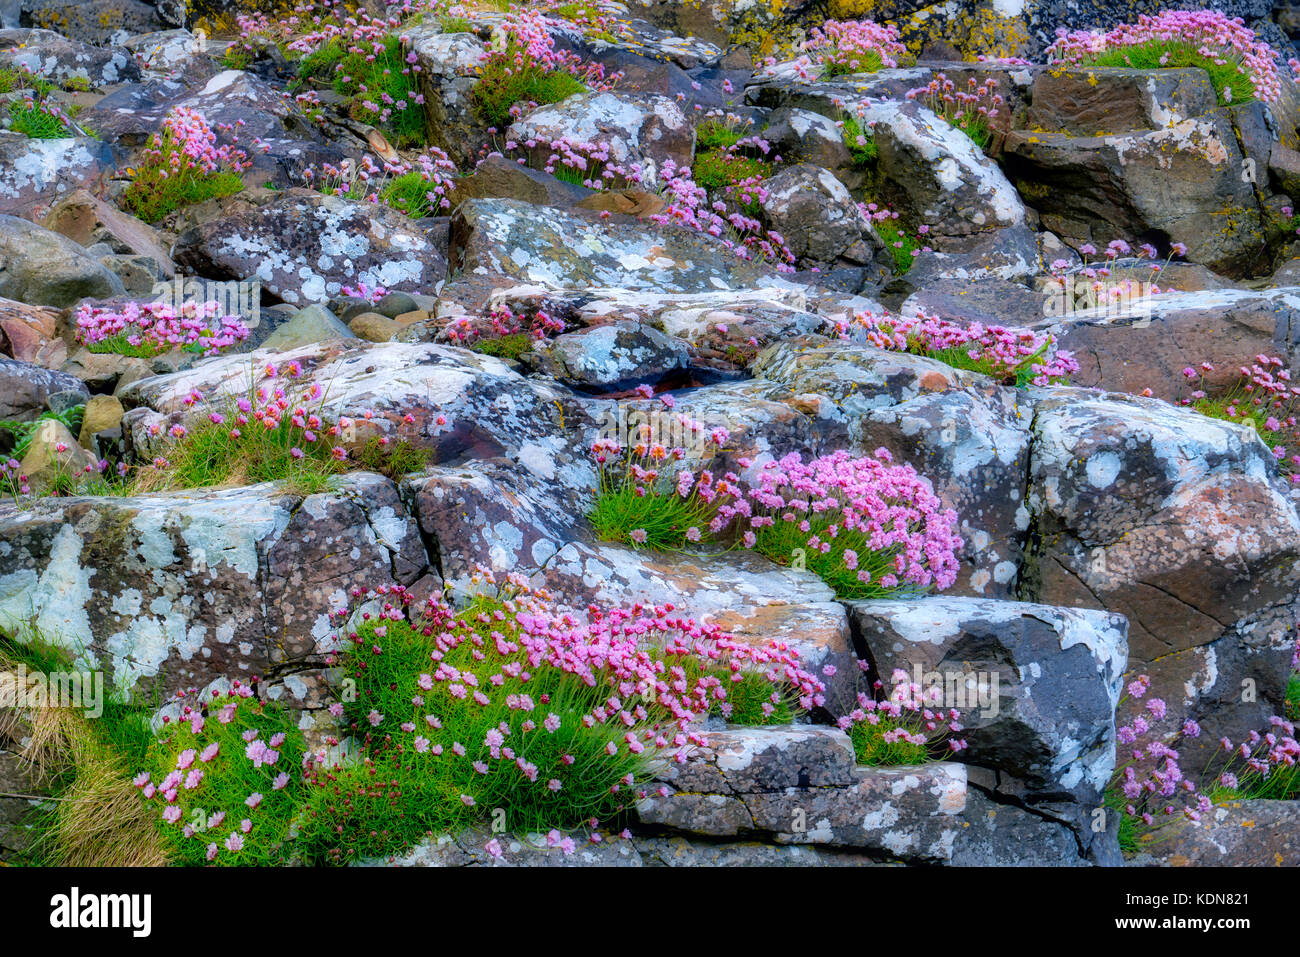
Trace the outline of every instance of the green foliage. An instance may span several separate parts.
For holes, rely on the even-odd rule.
[[[894,262],[894,272],[897,277],[908,272],[912,266],[915,258],[913,252],[921,248],[921,244],[915,236],[904,231],[898,220],[890,218],[873,221],[878,234],[883,241]]]
[[[1285,712],[1288,719],[1294,722],[1300,721],[1300,675],[1294,675],[1290,678],[1285,695]]]
[[[925,745],[901,739],[886,741],[886,733],[899,727],[896,723],[882,716],[878,725],[863,721],[851,725],[849,733],[859,765],[885,767],[922,764],[929,760],[930,756]]]
[[[432,185],[420,170],[415,170],[396,177],[389,181],[379,195],[383,203],[402,212],[412,219],[427,217],[435,214],[435,210],[427,195]]]
[[[801,554],[807,569],[817,575],[834,590],[837,599],[848,600],[904,596],[917,591],[905,585],[885,589],[879,585],[881,578],[896,573],[895,558],[897,547],[880,550],[873,549],[868,538],[861,531],[839,529],[837,535],[830,532],[830,526],[842,521],[842,511],[837,507],[809,516],[810,529],[806,532],[800,530],[798,522],[778,521],[757,531],[755,550],[777,564],[788,566]],[[813,534],[833,546],[826,552],[808,547],[808,540]],[[856,568],[849,568],[844,559],[844,550],[853,550],[859,556]],[[863,583],[857,575],[864,569],[871,573],[871,582]]]
[[[474,32],[473,24],[467,18],[449,15],[444,15],[438,20],[440,29],[444,33],[470,33]]]
[[[715,150],[697,154],[692,167],[692,178],[695,183],[711,192],[733,186],[745,180],[754,179],[766,179],[772,175],[772,166],[769,162],[727,151]]]
[[[742,137],[742,130],[735,124],[715,117],[706,120],[697,126],[696,147],[696,153],[702,153],[716,151],[725,151],[736,145]]]
[[[169,132],[163,135],[161,143],[164,159],[160,161],[147,161],[135,170],[132,182],[123,195],[123,204],[138,217],[149,223],[156,223],[179,208],[238,193],[243,187],[243,182],[238,173],[226,169],[209,173],[194,165],[185,164],[179,173],[164,174],[169,168],[170,158],[180,147]]]
[[[380,437],[371,437],[362,447],[353,453],[353,458],[360,469],[379,473],[396,480],[412,473],[422,471],[431,461],[433,454],[431,450],[417,447],[405,440],[385,444]]]
[[[1256,98],[1254,84],[1248,71],[1227,57],[1221,59],[1203,54],[1198,43],[1153,40],[1143,44],[1119,47],[1087,56],[1081,61],[1087,65],[1102,67],[1128,67],[1137,69],[1186,68],[1198,68],[1207,72],[1220,100],[1236,105],[1250,102]],[[1230,92],[1225,101],[1225,90]]]
[[[516,360],[532,347],[533,337],[527,332],[519,332],[500,336],[492,336],[479,339],[471,347],[473,351],[503,359]]]
[[[11,121],[11,129],[32,138],[47,139],[66,137],[70,135],[66,116],[56,108],[37,101],[14,101],[9,104],[9,113]]]
[[[857,118],[850,116],[844,116],[842,131],[843,142],[850,152],[854,165],[861,167],[870,167],[874,164],[878,156],[878,149],[871,135],[865,131]]]
[[[584,84],[572,74],[563,70],[551,70],[527,59],[522,67],[514,65],[515,56],[520,53],[516,42],[512,40],[502,55],[481,65],[479,78],[472,90],[471,97],[476,112],[483,124],[501,131],[511,122],[510,107],[521,102],[542,105],[558,102],[585,90]]]
[[[588,518],[599,540],[659,550],[680,550],[691,544],[687,537],[688,529],[695,528],[707,537],[709,524],[717,510],[693,492],[684,499],[673,489],[647,488],[644,494],[638,494],[638,483],[629,475],[620,476],[605,469],[602,473],[601,489],[593,509]],[[631,538],[634,531],[646,533],[643,541]]]
[[[52,420],[62,422],[74,436],[79,434],[85,410],[84,403],[60,412],[44,411],[31,421],[0,420],[0,430],[8,431],[14,436],[15,444],[12,454],[14,458],[21,460],[29,448],[35,432],[42,422]]]
[[[285,862],[285,844],[302,793],[296,782],[300,776],[305,744],[289,712],[274,702],[264,702],[252,697],[232,697],[207,702],[207,715],[196,725],[185,719],[166,724],[149,750],[148,767],[155,786],[175,772],[182,781],[196,770],[202,773],[196,787],[178,786],[174,805],[182,812],[176,821],[158,820],[164,842],[179,863],[192,867],[208,863],[209,845],[216,844],[216,864],[265,865]],[[277,757],[273,763],[257,763],[246,754],[248,743],[243,734],[254,731],[264,746],[273,743]],[[226,847],[226,837],[233,833],[242,833],[243,847],[235,851]],[[215,744],[216,755],[205,761],[201,756]],[[250,796],[261,794],[257,807],[249,807]],[[246,833],[239,827],[243,819],[253,824]],[[282,773],[289,779],[277,789],[276,782]],[[161,814],[163,800],[155,797],[156,810]],[[185,838],[183,829],[188,826],[195,832]],[[213,817],[224,812],[224,819],[218,823]]]
[[[329,82],[337,93],[350,98],[350,114],[355,120],[384,128],[392,133],[399,147],[422,145],[426,139],[424,112],[414,100],[418,90],[399,37],[390,36],[385,38],[381,52],[371,55],[369,43],[365,45],[366,52],[350,52],[341,39],[335,39],[302,59],[299,64],[299,79],[318,78]],[[405,104],[404,109],[393,105],[385,117],[385,95],[395,104]]]

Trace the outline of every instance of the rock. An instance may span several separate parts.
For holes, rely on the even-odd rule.
[[[1293,800],[1228,800],[1216,806],[1197,823],[1189,823],[1178,828],[1169,839],[1144,849],[1136,863],[1154,863],[1177,867],[1229,866],[1236,867],[1293,867],[1300,864],[1300,840],[1297,836],[1297,817],[1300,813],[1300,804]]]
[[[29,622],[48,640],[74,653],[80,666],[105,669],[112,688],[146,695],[200,687],[222,677],[246,680],[278,670],[290,672],[288,705],[302,702],[323,666],[322,655],[333,647],[328,612],[345,604],[347,588],[394,580],[409,585],[428,573],[426,554],[392,483],[379,476],[356,472],[339,481],[339,490],[307,496],[288,494],[270,485],[129,497],[41,499],[25,507],[0,506],[0,536],[8,546],[0,557],[0,627],[11,630],[18,621]]]
[[[906,316],[931,315],[961,323],[981,323],[987,325],[1033,325],[1043,321],[1048,305],[1048,296],[1018,283],[996,278],[973,278],[967,279],[937,278],[926,283],[906,298],[898,308],[900,314]]]
[[[30,421],[46,408],[49,397],[59,392],[73,390],[83,397],[88,397],[88,391],[79,379],[66,373],[52,370],[24,362],[0,357],[0,419]]]
[[[1032,413],[1021,391],[996,386],[988,379],[927,358],[812,337],[771,347],[750,366],[757,383],[772,384],[763,397],[788,405],[809,419],[814,437],[811,452],[822,455],[843,447],[857,454],[870,454],[882,446],[929,478],[937,495],[959,514],[964,545],[956,591],[986,597],[1014,596],[1029,522],[1024,506],[1025,478],[1030,446],[1029,424]],[[774,442],[771,456],[783,449]]]
[[[1166,697],[1171,727],[1190,717],[1202,722],[1203,741],[1189,742],[1183,753],[1183,771],[1197,767],[1197,750],[1213,748],[1221,735],[1239,737],[1249,728],[1264,728],[1269,715],[1280,712],[1294,644],[1297,583],[1300,579],[1300,516],[1276,476],[1270,452],[1251,429],[1150,400],[1061,389],[1037,396],[1027,498],[1033,547],[1023,578],[1022,597],[1047,604],[1106,609],[1129,619],[1130,671],[1153,676],[1153,696]],[[1243,702],[1241,680],[1253,680],[1257,697]]]
[[[164,24],[155,7],[141,0],[123,0],[111,3],[106,0],[36,0],[21,5],[20,26],[41,28],[40,33],[56,30],[77,41],[98,46],[109,45],[128,35],[158,29]]]
[[[119,49],[71,39],[50,29],[0,29],[0,67],[25,68],[57,84],[83,81],[93,88],[138,80],[140,73],[138,65],[131,56]]]
[[[204,82],[219,71],[217,64],[205,51],[207,36],[199,36],[185,29],[171,29],[133,36],[124,42],[123,46],[134,54],[142,69],[154,75],[169,76],[181,75]]]
[[[257,210],[212,220],[190,230],[180,237],[173,252],[176,264],[205,276],[233,279],[257,278],[266,290],[297,306],[324,302],[338,295],[343,287],[357,284],[420,292],[446,276],[446,262],[418,227],[396,210],[294,188]]]
[[[354,337],[373,342],[387,342],[399,331],[404,328],[404,324],[374,312],[364,312],[349,320],[347,327]]]
[[[175,267],[156,230],[142,221],[125,213],[87,191],[79,189],[54,205],[41,221],[42,226],[65,236],[84,247],[103,242],[111,246],[117,252],[143,255],[154,260],[165,277],[175,276]]]
[[[30,218],[40,218],[64,196],[86,184],[93,184],[100,191],[115,169],[111,152],[105,144],[89,136],[70,136],[52,139],[31,139],[20,133],[0,132],[0,213]]]
[[[1293,374],[1300,374],[1300,289],[1292,287],[1268,291],[1225,289],[1186,293],[1175,291],[1120,300],[1093,308],[1071,309],[1062,294],[1050,295],[1046,301],[1053,315],[1031,325],[1036,329],[1052,333],[1059,347],[1073,352],[1081,368],[1071,379],[1075,384],[1137,394],[1149,388],[1155,397],[1173,401],[1186,397],[1198,384],[1189,384],[1181,372],[1210,360],[1215,370],[1204,375],[1205,388],[1212,393],[1235,385],[1241,367],[1253,365],[1257,354],[1281,356]]]
[[[842,127],[828,117],[803,109],[782,107],[772,111],[761,131],[762,138],[771,144],[773,151],[788,161],[792,160],[839,172],[852,165],[852,155],[845,144]]]
[[[592,191],[579,185],[563,181],[550,174],[535,170],[499,155],[493,154],[484,159],[470,175],[456,180],[448,193],[453,207],[468,199],[498,198],[515,200],[536,205],[568,207],[594,195]]]
[[[109,430],[117,429],[124,414],[124,408],[119,400],[114,396],[97,395],[89,398],[86,402],[78,442],[85,448],[93,448],[93,439],[96,434]]]
[[[443,33],[439,25],[431,23],[411,26],[405,30],[411,52],[416,56],[426,121],[432,144],[441,148],[461,168],[468,168],[489,143],[488,136],[476,117],[470,94],[477,81],[478,67],[488,47],[472,33]]]
[[[1127,662],[1126,622],[1120,614],[971,598],[937,596],[929,598],[851,602],[848,607],[856,636],[866,650],[874,670],[869,678],[882,680],[888,693],[897,669],[924,689],[938,689],[940,707],[960,710],[966,749],[958,755],[963,762],[992,768],[1025,781],[1039,801],[1065,798],[1095,808],[1114,770],[1116,758],[1115,715]]]
[[[785,167],[764,183],[766,193],[760,203],[765,226],[783,236],[787,247],[801,262],[834,263],[872,231],[866,216],[854,202],[847,189],[826,169],[806,164]]]
[[[82,298],[107,298],[126,292],[120,279],[71,240],[14,216],[0,215],[0,296],[38,305],[65,307],[74,305]]]
[[[658,169],[669,159],[679,168],[690,165],[694,153],[695,129],[676,100],[666,96],[647,96],[616,92],[590,92],[573,95],[558,103],[541,106],[511,124],[506,132],[508,138],[525,145],[534,141],[544,153],[551,143],[563,139],[579,143],[598,143],[609,148],[611,164],[639,174],[642,182],[651,188],[658,180]]]
[[[311,305],[298,311],[287,321],[277,326],[261,345],[265,350],[288,351],[333,339],[352,339],[353,334],[349,327],[340,322],[328,309],[321,305]]]
[[[77,117],[111,146],[120,166],[134,166],[152,134],[159,131],[167,114],[177,106],[198,111],[217,134],[219,144],[237,145],[245,150],[253,165],[243,176],[246,187],[269,181],[281,189],[302,183],[302,170],[327,162],[337,165],[346,155],[340,147],[327,142],[317,127],[273,84],[243,71],[225,70],[205,80],[187,72],[178,79],[156,80],[119,87]]]
[[[1085,866],[1090,862],[1080,857],[1077,839],[1068,827],[1012,804],[1000,804],[991,800],[969,781],[963,818],[964,827],[955,841],[950,865],[956,867],[1042,867]]]
[[[56,338],[56,324],[61,311],[52,308],[33,306],[7,299],[0,299],[0,349],[19,361],[38,365],[48,369],[55,369],[61,366],[67,355],[66,345],[61,338]]]
[[[30,487],[36,493],[52,487],[61,479],[80,479],[98,472],[96,458],[78,444],[76,438],[62,422],[54,419],[44,419],[34,430],[27,450],[20,463],[19,474],[27,476]]]
[[[247,395],[254,364],[299,362],[304,372],[296,380],[303,390],[316,383],[324,394],[319,415],[332,421],[349,416],[355,425],[342,436],[342,444],[356,448],[372,437],[385,435],[433,452],[431,464],[454,466],[470,460],[508,455],[534,477],[562,489],[593,488],[596,480],[586,449],[568,429],[585,426],[584,412],[566,390],[522,377],[496,358],[444,345],[394,343],[374,344],[335,339],[288,351],[218,356],[183,371],[135,383],[118,394],[129,411],[123,425],[138,450],[155,448],[150,425],[197,420],[205,411],[184,401],[194,388],[216,403]]]
[[[655,329],[636,322],[615,322],[561,335],[552,340],[538,343],[534,348],[541,369],[568,385],[591,391],[620,391],[630,389],[641,383],[657,383],[673,372],[685,369],[689,363],[688,348],[682,340],[667,336]]]
[[[25,855],[38,835],[35,818],[39,799],[49,794],[48,787],[34,783],[29,775],[27,766],[16,752],[0,747],[0,864],[19,864],[25,860]]]
[[[876,866],[877,862],[869,855],[827,850],[815,845],[773,845],[754,842],[728,842],[694,841],[678,836],[634,837],[633,842],[646,866],[691,867],[848,867]]]
[[[1004,165],[1011,180],[1039,213],[1043,226],[1076,245],[1091,241],[1099,247],[1112,239],[1154,234],[1186,245],[1188,261],[1201,263],[1229,277],[1239,277],[1266,269],[1262,214],[1250,180],[1241,174],[1246,164],[1228,111],[1221,109],[1187,117],[1155,130],[1118,131],[1108,135],[1080,136],[1024,130],[1013,130],[1006,142]],[[1259,160],[1261,170],[1267,162],[1267,155]]]
[[[1217,108],[1217,97],[1206,72],[1200,68],[1145,70],[1122,67],[1081,67],[1059,66],[1035,74],[1024,124],[1025,128],[1048,133],[1062,133],[1077,137],[1110,136],[1123,132],[1142,130],[1153,131],[1165,129],[1191,117],[1203,116]]]

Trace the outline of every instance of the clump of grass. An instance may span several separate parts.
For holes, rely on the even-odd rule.
[[[697,154],[692,165],[692,178],[696,184],[710,191],[721,190],[738,185],[746,181],[764,180],[772,175],[772,164],[764,160],[728,151],[712,150]]]
[[[420,472],[428,466],[433,457],[432,450],[418,447],[405,440],[395,442],[387,441],[385,437],[370,437],[361,448],[353,451],[352,459],[360,469],[385,475],[395,480],[412,473]]]
[[[390,35],[374,46],[371,42],[348,45],[339,37],[304,57],[299,64],[299,79],[317,78],[328,81],[336,92],[349,98],[351,117],[361,122],[383,127],[392,133],[400,147],[423,145],[426,139],[424,114],[417,99],[419,94],[416,80],[399,37]]]
[[[34,139],[50,139],[70,136],[67,114],[51,103],[43,103],[33,99],[9,103],[10,129]]]
[[[842,134],[843,142],[850,152],[853,164],[860,167],[872,167],[878,158],[878,149],[869,131],[865,130],[859,120],[852,116],[845,116],[842,125]]]
[[[899,219],[891,217],[874,221],[875,228],[894,264],[894,275],[899,276],[906,274],[911,268],[916,258],[916,253],[923,247],[919,238],[904,229]]]
[[[963,750],[967,742],[951,736],[962,731],[959,711],[942,707],[942,688],[925,689],[911,680],[906,671],[899,669],[892,674],[893,686],[886,698],[878,700],[864,693],[858,694],[858,707],[838,722],[848,732],[859,764],[878,767],[909,766],[923,764]]]
[[[586,90],[584,83],[567,71],[554,71],[528,61],[518,68],[495,60],[481,67],[479,78],[471,93],[474,107],[484,125],[498,129],[507,127],[512,119],[511,108],[518,103],[545,105],[558,102]]]
[[[473,351],[503,359],[518,360],[522,355],[530,350],[535,340],[531,334],[526,332],[518,332],[501,336],[484,338],[477,341],[471,347]]]
[[[34,784],[53,793],[34,814],[31,823],[34,840],[27,856],[32,864],[63,867],[158,866],[168,862],[150,816],[146,813],[130,780],[132,762],[145,751],[151,738],[147,708],[127,702],[123,695],[109,694],[103,704],[103,714],[94,719],[72,707],[0,708],[0,739],[10,739]],[[71,655],[33,632],[22,643],[0,633],[0,681],[20,666],[47,674],[77,670]]]

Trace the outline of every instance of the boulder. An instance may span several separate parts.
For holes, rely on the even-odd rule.
[[[97,41],[83,42],[64,35],[68,30],[8,28],[0,31],[0,67],[26,69],[57,84],[83,81],[92,88],[114,85],[139,79],[139,66],[129,54],[118,48],[98,45]]]
[[[98,474],[98,460],[78,444],[77,439],[63,423],[55,419],[45,419],[40,422],[32,433],[30,442],[20,464],[19,473],[26,476],[30,487],[36,494],[52,489],[61,481],[78,481]]]
[[[259,279],[266,290],[295,305],[321,303],[338,296],[344,287],[364,283],[369,286],[420,292],[446,276],[446,261],[418,226],[398,211],[303,189],[292,189],[263,207],[208,221],[182,234],[172,252],[178,265],[207,277],[231,279]]]
[[[641,383],[657,383],[670,374],[685,369],[689,363],[688,347],[682,340],[667,336],[652,327],[634,322],[613,322],[558,336],[551,340],[539,342],[534,346],[539,368],[566,384],[587,391],[618,391],[630,389]]]
[[[1137,862],[1176,867],[1300,867],[1300,839],[1297,828],[1300,823],[1300,803],[1293,800],[1227,800],[1215,806],[1197,822],[1182,825],[1169,838],[1142,850]]]
[[[345,604],[348,589],[392,581],[410,584],[429,574],[427,556],[393,484],[380,476],[357,472],[340,481],[338,490],[303,497],[267,485],[130,497],[40,499],[21,509],[0,505],[0,536],[7,544],[0,558],[0,627],[24,641],[20,622],[75,656],[79,666],[106,670],[110,687],[148,697],[208,685],[219,678],[248,680],[278,672],[297,675],[285,685],[305,699],[309,685],[319,684],[324,654],[333,648],[328,612]]]
[[[82,298],[108,298],[126,292],[121,280],[102,264],[69,239],[14,216],[0,215],[0,296],[31,304],[64,307],[74,305]]]
[[[105,144],[90,136],[70,136],[51,139],[29,138],[19,132],[0,133],[0,213],[34,219],[42,218],[56,202],[89,183],[102,192],[105,181],[116,171],[111,152]]]
[[[762,184],[765,191],[759,204],[766,227],[780,234],[789,250],[800,262],[834,263],[854,246],[873,234],[868,219],[853,200],[847,189],[829,170],[808,164],[787,166]],[[873,249],[867,246],[864,255],[868,260]]]
[[[78,189],[53,205],[41,221],[42,226],[67,237],[85,248],[103,242],[119,253],[136,254],[150,258],[156,262],[163,275],[169,278],[175,275],[175,267],[171,260],[169,252],[154,228],[83,189]]]
[[[644,185],[653,186],[658,180],[657,170],[669,159],[679,168],[690,166],[694,152],[695,130],[677,100],[661,95],[635,95],[621,92],[583,92],[554,104],[541,106],[511,124],[506,132],[508,138],[523,145],[536,144],[535,149],[546,153],[551,142],[566,140],[572,143],[598,143],[609,148],[611,164],[639,174]]]
[[[1116,758],[1115,715],[1127,663],[1126,622],[1122,616],[1105,612],[963,597],[938,596],[919,599],[861,601],[848,604],[854,631],[873,667],[870,677],[883,681],[887,692],[893,687],[895,670],[906,672],[908,681],[939,692],[941,707],[958,709],[967,747],[957,759],[1014,776],[1025,783],[1039,801],[1067,799],[1095,808],[1114,770]]]
[[[62,392],[73,391],[84,397],[89,397],[89,392],[79,379],[67,373],[52,370],[26,362],[0,357],[0,419],[13,420],[31,420],[47,408],[47,403],[51,396]]]

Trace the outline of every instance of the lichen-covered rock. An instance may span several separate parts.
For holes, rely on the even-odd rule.
[[[41,218],[56,203],[79,188],[89,185],[100,190],[115,168],[111,153],[107,146],[91,136],[72,136],[50,139],[29,138],[20,133],[0,133],[0,213],[35,219]]]
[[[957,587],[960,593],[1006,598],[1014,594],[1030,518],[1023,505],[1032,409],[1021,391],[996,386],[984,376],[956,369],[932,359],[862,345],[811,338],[772,346],[751,365],[757,382],[778,384],[766,392],[765,398],[786,403],[810,419],[817,442],[808,454],[824,454],[844,447],[858,454],[872,454],[881,446],[928,478],[944,503],[957,511],[964,544]]]
[[[181,235],[173,253],[177,264],[211,278],[259,279],[267,290],[298,306],[324,302],[338,296],[344,286],[367,285],[414,292],[428,290],[447,273],[446,261],[425,233],[402,214],[386,207],[349,200],[304,189],[294,189],[261,208],[208,221]]]
[[[1300,375],[1300,289],[1292,287],[1269,290],[1217,289],[1193,292],[1170,291],[1093,306],[1085,299],[1080,309],[1070,308],[1064,297],[1073,289],[1067,287],[1043,297],[1054,314],[1032,323],[1033,328],[1053,334],[1059,347],[1073,352],[1081,368],[1071,379],[1075,385],[1138,394],[1149,388],[1155,397],[1173,401],[1187,397],[1193,389],[1202,388],[1213,394],[1238,382],[1241,367],[1254,365],[1258,354],[1282,357],[1293,375]],[[1197,370],[1198,378],[1189,384],[1182,372],[1189,367]],[[1200,365],[1208,360],[1214,371],[1203,372]]]
[[[1122,616],[1096,611],[970,598],[939,596],[914,600],[857,601],[848,605],[854,628],[887,690],[897,669],[926,689],[938,689],[942,706],[961,711],[962,735],[968,746],[960,760],[1011,774],[1039,792],[1039,800],[1065,797],[1095,807],[1113,772],[1116,759],[1115,714],[1127,661],[1126,623]]]
[[[1035,408],[1027,506],[1032,515],[1033,550],[1025,574],[1024,597],[1053,605],[1104,608],[1129,619],[1130,668],[1135,672],[1151,671],[1157,694],[1166,698],[1173,721],[1189,716],[1203,722],[1205,747],[1212,748],[1222,734],[1240,735],[1244,728],[1264,727],[1269,714],[1280,713],[1293,650],[1297,587],[1300,582],[1300,516],[1277,478],[1271,454],[1253,430],[1156,401],[1067,389],[1039,395]],[[1243,695],[1241,680],[1251,678],[1253,695]]]
[[[438,23],[412,25],[404,31],[409,48],[415,56],[426,121],[431,143],[441,148],[460,168],[469,168],[490,140],[474,111],[471,93],[478,79],[477,71],[488,46],[471,33],[443,33]]]
[[[1024,130],[1013,131],[1005,145],[1007,174],[1038,211],[1043,226],[1077,245],[1091,241],[1098,245],[1118,236],[1160,235],[1187,246],[1187,259],[1234,278],[1268,269],[1261,211],[1233,125],[1227,111],[1220,109],[1187,117],[1154,130],[1120,131],[1107,135],[1080,136]],[[1259,158],[1259,169],[1267,169],[1267,155]]]
[[[72,375],[0,356],[0,419],[11,420],[32,420],[41,412],[47,410],[47,401],[51,395],[72,391],[88,398],[89,393],[82,381]]]
[[[158,5],[138,0],[24,0],[17,6],[18,24],[24,27],[37,27],[40,33],[56,31],[80,43],[102,46],[109,46],[132,34],[160,29],[165,23],[159,14]]]
[[[0,296],[31,304],[64,307],[73,305],[82,298],[108,298],[126,292],[121,280],[106,267],[69,239],[14,216],[0,215]]]
[[[632,95],[620,91],[582,93],[534,110],[510,125],[506,133],[509,139],[525,145],[533,142],[544,153],[552,142],[563,140],[580,143],[598,143],[609,148],[611,163],[639,173],[642,183],[652,187],[658,180],[658,171],[668,159],[678,167],[689,167],[694,152],[695,128],[675,99],[660,95]]]
[[[665,335],[652,327],[633,322],[614,322],[562,335],[534,346],[538,367],[566,384],[588,391],[617,391],[629,389],[643,383],[657,384],[671,373],[685,369],[690,362],[686,342]]]
[[[1197,822],[1184,824],[1168,839],[1141,850],[1137,863],[1152,863],[1176,867],[1300,867],[1300,803],[1293,800],[1228,800],[1217,805]]]
[[[304,389],[316,382],[323,393],[320,415],[332,421],[348,416],[355,424],[341,436],[344,446],[363,445],[371,436],[389,436],[433,452],[433,464],[454,465],[469,460],[507,455],[538,479],[567,488],[591,488],[596,480],[586,452],[576,447],[577,438],[563,425],[581,426],[584,412],[565,389],[521,377],[498,359],[450,346],[330,340],[281,353],[267,352],[216,357],[186,370],[133,383],[118,394],[129,410],[123,424],[138,449],[154,449],[160,440],[151,433],[153,425],[198,421],[208,410],[187,404],[186,398],[195,388],[217,405],[249,394],[250,378],[264,363],[299,362],[303,374],[295,379]]]
[[[0,30],[0,66],[28,70],[50,81],[61,84],[83,81],[93,88],[118,84],[139,79],[139,66],[132,56],[120,49],[95,45],[68,38],[52,30],[11,28]]]
[[[288,703],[305,699],[308,684],[318,681],[324,653],[333,647],[328,612],[345,604],[348,589],[395,581],[410,585],[430,573],[421,538],[389,480],[359,472],[341,480],[338,490],[303,497],[266,485],[216,491],[196,491],[132,497],[44,499],[24,508],[0,507],[0,627],[22,640],[32,632],[72,653],[82,666],[106,670],[112,686],[123,691],[155,689],[167,694],[225,678],[249,679],[279,673],[289,691]]]
[[[784,238],[786,246],[799,261],[834,264],[856,244],[863,243],[859,261],[866,261],[880,244],[878,240],[869,245],[864,238],[874,235],[866,216],[853,200],[847,189],[829,170],[808,164],[798,164],[784,168],[762,184],[765,191],[760,203],[765,224]]]

